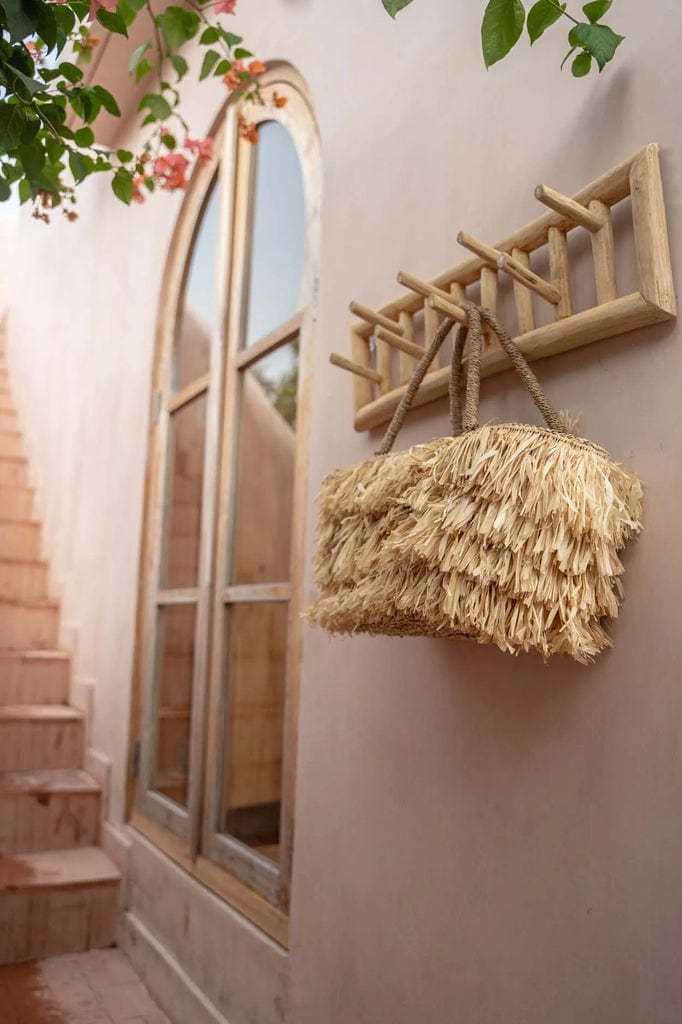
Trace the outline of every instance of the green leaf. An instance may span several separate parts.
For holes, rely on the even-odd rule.
[[[9,184],[4,178],[0,178],[0,202],[6,201],[10,198],[11,194],[11,189]]]
[[[84,0],[70,0],[69,5],[71,9],[74,13],[78,21],[81,22],[87,18],[89,13],[89,3]]]
[[[218,41],[220,37],[219,30],[214,26],[210,26],[204,30],[200,38],[199,42],[204,45],[212,44]]]
[[[171,133],[166,133],[161,136],[161,140],[164,146],[168,149],[172,151],[176,149],[177,144],[177,140]]]
[[[562,71],[566,63],[575,52],[577,48],[575,46],[570,49],[561,62],[560,68]]]
[[[75,142],[78,146],[86,148],[90,146],[94,143],[95,136],[91,128],[87,127],[84,127],[77,130],[74,135]]]
[[[180,7],[170,6],[156,19],[163,33],[167,45],[170,50],[180,49],[188,40],[195,36],[200,26],[200,19],[197,14]]]
[[[202,81],[210,75],[217,62],[220,60],[220,54],[216,51],[212,49],[209,49],[204,56],[200,73],[200,81]]]
[[[583,8],[583,12],[590,23],[596,23],[605,15],[612,5],[612,0],[593,0],[593,2],[587,3]]]
[[[35,5],[30,3],[25,3],[20,0],[3,0],[2,6],[4,10],[7,29],[11,42],[19,42],[37,32],[37,19]]]
[[[41,3],[35,6],[37,34],[47,47],[48,51],[54,50],[57,40],[57,34],[58,28],[52,4]]]
[[[143,78],[153,70],[152,64],[146,59],[141,60],[135,70],[135,79],[137,84],[139,84]]]
[[[59,64],[57,71],[72,84],[76,84],[83,79],[83,72],[75,65],[67,61],[64,61]]]
[[[127,38],[128,34],[126,23],[122,17],[117,13],[109,11],[102,7],[97,9],[96,17],[98,22],[105,28],[112,33],[119,34]]]
[[[144,54],[151,46],[151,42],[146,42],[135,49],[130,58],[128,67],[130,72],[134,71],[139,64]]]
[[[18,157],[22,164],[26,175],[30,178],[34,178],[38,176],[43,168],[45,163],[45,153],[39,141],[35,140],[32,144],[19,146],[18,149]]]
[[[68,36],[73,31],[76,22],[76,18],[72,9],[65,4],[52,4],[53,13],[59,30],[64,36]]]
[[[22,205],[33,197],[33,190],[30,183],[27,178],[22,178],[19,182],[19,192],[20,204]]]
[[[24,73],[7,60],[5,66],[6,71],[12,75],[22,83],[32,97],[38,93],[44,92],[47,87],[45,83]]]
[[[45,139],[45,144],[48,156],[51,162],[56,163],[60,158],[64,152],[65,148],[62,142],[56,139],[51,135],[47,135]]]
[[[252,52],[246,49],[240,47],[235,49],[234,54],[235,59],[247,59],[253,56]]]
[[[586,51],[582,51],[574,60],[571,68],[573,76],[577,78],[583,77],[590,73],[592,62],[592,56]]]
[[[69,153],[69,166],[74,179],[77,183],[83,180],[91,171],[91,162],[81,154],[73,151]]]
[[[176,72],[178,77],[178,81],[182,80],[189,70],[189,66],[186,60],[181,56],[177,54],[170,54],[170,61]]]
[[[131,173],[124,168],[118,168],[113,176],[111,184],[114,193],[118,199],[128,205],[132,202],[133,192],[133,177]]]
[[[565,10],[566,4],[561,4],[558,9],[550,0],[538,0],[529,11],[527,21],[527,29],[530,39],[531,45],[541,37],[545,31],[555,23],[562,15],[562,11]]]
[[[99,101],[101,105],[111,116],[120,117],[121,113],[118,103],[110,92],[100,85],[95,85],[92,89],[92,91]]]
[[[581,23],[571,29],[569,36],[569,43],[573,46],[578,46],[587,51],[596,61],[601,72],[607,63],[612,60],[618,47],[625,37],[618,35],[609,26]]]
[[[391,16],[394,19],[398,13],[412,2],[412,0],[382,0],[383,5],[386,10]]]
[[[123,163],[129,162],[134,159],[134,154],[130,151],[123,149],[118,149],[116,154],[118,159]]]
[[[154,120],[163,120],[171,116],[172,112],[171,106],[163,96],[156,94],[147,93],[142,98],[138,106],[138,110],[149,109],[151,115]]]
[[[485,63],[488,68],[505,57],[518,41],[522,33],[525,21],[525,10],[521,0],[489,0],[485,10],[481,30],[483,54]]]
[[[219,33],[229,47],[232,48],[239,45],[243,40],[243,38],[220,27],[219,28]]]

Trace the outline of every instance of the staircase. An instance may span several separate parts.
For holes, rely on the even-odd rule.
[[[48,565],[40,558],[40,524],[32,518],[33,495],[29,486],[28,469],[9,388],[4,352],[0,349],[0,966],[61,954],[110,946],[114,944],[119,873],[99,846],[100,788],[83,770],[84,714],[68,705],[71,664],[69,655],[58,650],[59,604],[48,596]]]

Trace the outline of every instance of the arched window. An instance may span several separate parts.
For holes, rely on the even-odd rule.
[[[273,67],[263,77],[263,91],[287,98],[285,107],[229,106],[217,128],[214,160],[198,167],[183,208],[167,264],[157,340],[141,582],[138,674],[142,705],[134,824],[281,941],[285,941],[293,831],[293,800],[300,636],[302,553],[308,450],[308,410],[319,199],[319,151],[315,125],[302,84],[293,72]],[[256,123],[257,144],[239,137],[239,114]]]

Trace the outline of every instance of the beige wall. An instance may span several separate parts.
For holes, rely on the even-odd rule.
[[[545,1024],[677,1024],[682,1017],[682,875],[681,660],[679,650],[682,340],[674,323],[589,347],[542,363],[541,375],[556,405],[582,412],[581,430],[636,468],[647,482],[646,532],[627,557],[627,601],[615,632],[616,648],[591,668],[510,657],[461,643],[412,640],[334,640],[311,630],[305,643],[291,953],[284,963],[265,938],[257,962],[252,956],[254,930],[226,909],[202,918],[206,938],[254,965],[252,975],[232,967],[227,984],[201,970],[169,913],[150,922],[149,901],[133,895],[133,907],[232,1024],[281,1022],[285,1000],[290,1024]],[[239,24],[261,57],[287,59],[307,78],[320,125],[324,164],[323,243],[311,469],[313,488],[329,469],[369,455],[375,440],[351,430],[349,379],[326,362],[330,349],[346,350],[349,298],[377,305],[393,296],[399,267],[427,277],[459,259],[454,236],[461,226],[491,241],[536,215],[532,189],[541,180],[570,192],[651,140],[661,142],[675,268],[682,267],[680,6],[669,0],[650,5],[617,4],[612,20],[629,38],[605,75],[576,82],[557,68],[564,49],[556,31],[486,74],[477,47],[481,4],[420,0],[393,25],[375,0],[345,6],[322,0],[265,0],[241,6]],[[10,354],[46,514],[47,539],[69,622],[80,627],[79,672],[96,683],[94,745],[114,758],[113,816],[121,817],[150,370],[158,289],[177,202],[164,197],[127,213],[97,184],[88,186],[78,226],[23,224],[16,249]],[[483,417],[532,417],[516,384],[507,374],[486,383]],[[405,444],[446,430],[443,404],[417,412],[405,433]],[[201,129],[216,115],[222,91],[188,90],[191,121]]]

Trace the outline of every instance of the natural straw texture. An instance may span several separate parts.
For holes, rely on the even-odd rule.
[[[450,385],[450,412],[454,435],[396,453],[389,451],[428,367],[454,323],[444,321],[419,366],[376,457],[326,478],[319,493],[319,529],[314,573],[322,594],[308,615],[331,632],[471,638],[511,653],[538,650],[545,658],[562,652],[585,664],[611,644],[603,619],[616,616],[623,596],[619,550],[642,529],[642,488],[638,478],[612,461],[603,448],[568,434],[519,350],[491,312],[463,302],[469,325],[457,329]],[[519,424],[477,425],[483,321],[493,329],[543,416],[548,428]],[[463,355],[468,337],[467,370],[464,382]]]

